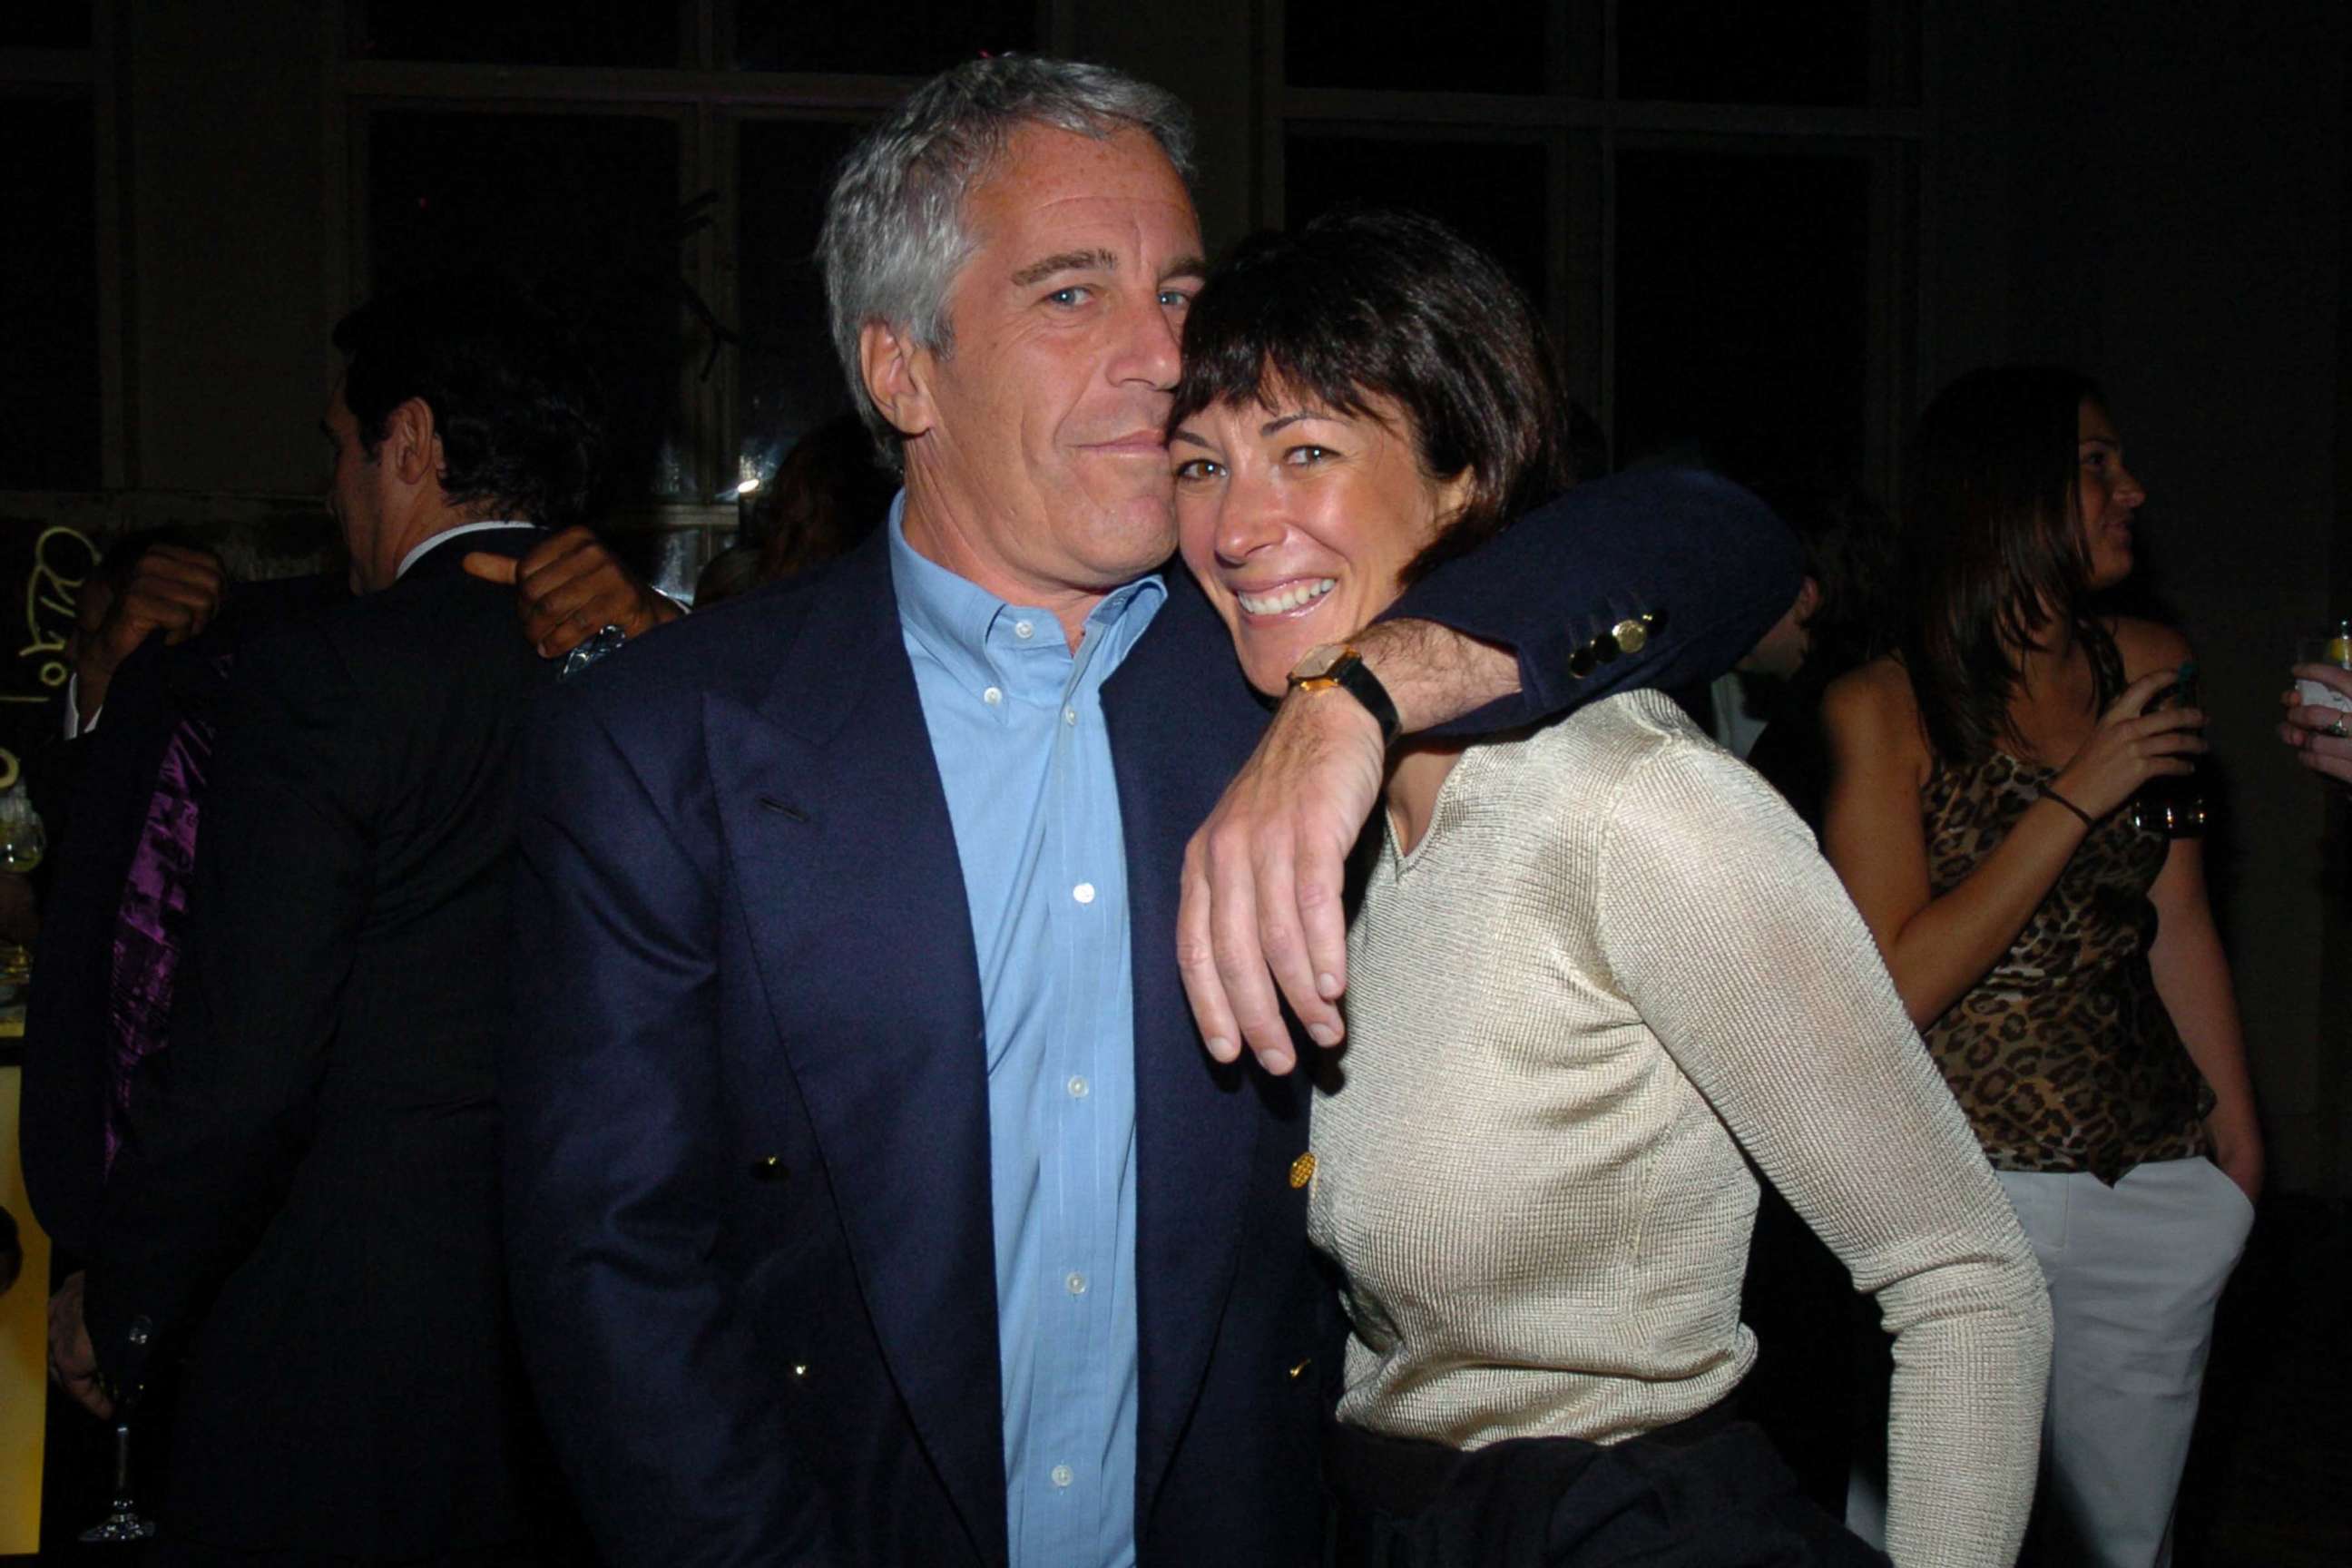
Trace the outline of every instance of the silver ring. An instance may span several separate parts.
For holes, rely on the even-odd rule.
[[[2326,735],[2341,740],[2352,737],[2352,730],[2348,730],[2345,719],[2339,717],[2332,721],[2322,732]]]

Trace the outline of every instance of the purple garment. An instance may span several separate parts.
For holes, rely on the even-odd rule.
[[[163,756],[116,915],[109,992],[109,1053],[104,1152],[105,1166],[110,1173],[123,1136],[134,1073],[141,1061],[167,1044],[181,942],[194,866],[199,813],[215,729],[210,719],[189,714],[176,722]],[[230,661],[225,654],[212,662],[224,676]]]

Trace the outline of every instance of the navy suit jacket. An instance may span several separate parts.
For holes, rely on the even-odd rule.
[[[542,705],[525,779],[517,1025],[502,1070],[510,1263],[524,1350],[551,1431],[606,1556],[633,1564],[1003,1564],[1006,1553],[982,1000],[953,835],[878,537],[821,579],[732,601],[626,651]],[[1215,613],[1172,563],[1169,601],[1103,693],[1123,814],[1135,948],[1139,1392],[1136,1521],[1142,1564],[1305,1564],[1319,1552],[1316,1446],[1334,1352],[1334,1297],[1304,1237],[1304,1195],[1288,1175],[1307,1140],[1306,1086],[1206,1058],[1173,963],[1181,849],[1265,724]],[[1396,606],[1517,647],[1527,692],[1476,717],[1487,728],[1521,722],[1627,684],[1677,684],[1727,668],[1794,598],[1801,560],[1787,532],[1746,492],[1702,475],[1651,473],[1583,486],[1432,577]],[[1664,616],[1641,652],[1596,660],[1599,635],[1643,611]]]

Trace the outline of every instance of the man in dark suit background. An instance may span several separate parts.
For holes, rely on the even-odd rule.
[[[494,1058],[507,1024],[506,966],[519,734],[526,709],[555,671],[516,630],[513,594],[463,569],[469,552],[517,559],[584,511],[604,447],[596,395],[554,324],[493,286],[467,280],[389,296],[356,311],[336,329],[347,363],[322,425],[335,454],[328,500],[350,549],[352,599],[249,637],[224,699],[168,1048],[144,1068],[104,1197],[85,1295],[93,1370],[68,1348],[60,1374],[91,1379],[95,1406],[152,1377],[173,1376],[179,1392],[163,1520],[171,1561],[500,1563],[530,1558],[523,1471],[530,1437],[506,1321],[498,1226]]]
[[[870,424],[903,465],[906,487],[883,532],[816,579],[734,599],[557,694],[536,726],[525,792],[516,1037],[506,1079],[509,1238],[523,1346],[562,1456],[608,1561],[635,1564],[1299,1565],[1319,1553],[1316,1447],[1337,1311],[1307,1245],[1304,1086],[1203,1052],[1174,960],[1183,847],[1264,733],[1247,794],[1307,805],[1351,841],[1380,784],[1384,699],[1416,730],[1469,710],[1510,725],[1636,680],[1678,681],[1727,668],[1795,592],[1794,544],[1745,492],[1693,476],[1650,475],[1584,488],[1430,578],[1355,643],[1356,664],[1284,702],[1269,732],[1214,613],[1177,570],[1164,423],[1185,306],[1203,273],[1181,109],[1163,92],[1100,68],[1008,58],[968,63],[927,85],[851,155],[832,195],[823,248],[838,351]],[[1267,1004],[1203,1009],[1279,1062],[1292,1047]],[[1292,991],[1295,952],[1276,968],[1318,1037],[1337,1037],[1331,996]],[[1337,902],[1336,855],[1303,897]]]

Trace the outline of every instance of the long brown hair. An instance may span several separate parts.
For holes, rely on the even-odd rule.
[[[2025,750],[2010,710],[2027,653],[2042,649],[2053,629],[2063,628],[2090,650],[2101,708],[2111,699],[2118,664],[2107,634],[2087,610],[2090,574],[2079,522],[2078,450],[2080,407],[2105,401],[2095,382],[2060,367],[2012,365],[1974,371],[1949,384],[1922,414],[1913,437],[1899,530],[1899,563],[1906,616],[1898,640],[1928,740],[1937,755],[1958,764],[1973,764],[2004,743]]]

